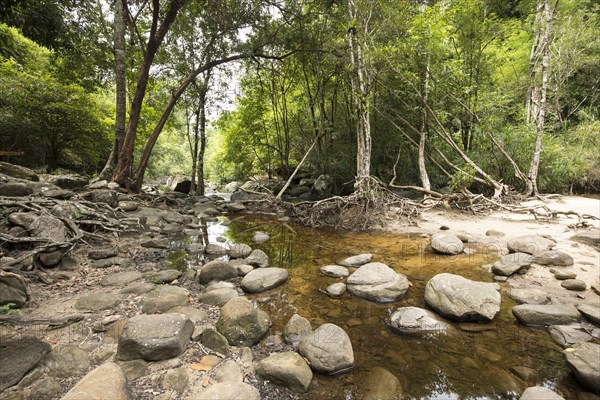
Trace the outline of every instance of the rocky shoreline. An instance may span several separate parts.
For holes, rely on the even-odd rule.
[[[300,315],[292,316],[281,335],[270,333],[270,316],[244,295],[260,293],[287,283],[288,270],[270,266],[269,254],[244,243],[226,245],[217,241],[205,245],[200,238],[207,236],[201,221],[214,220],[225,212],[235,216],[248,211],[242,202],[225,202],[217,196],[202,197],[174,196],[135,198],[103,182],[80,188],[85,195],[56,186],[22,181],[0,184],[6,222],[2,230],[8,236],[30,240],[3,245],[0,264],[20,267],[29,260],[19,260],[22,253],[30,250],[29,243],[60,244],[71,240],[73,233],[64,221],[71,219],[81,226],[106,205],[117,212],[88,226],[87,242],[70,247],[51,248],[37,254],[33,262],[39,264],[47,282],[31,284],[29,294],[18,279],[8,276],[1,277],[0,304],[13,303],[20,307],[22,321],[0,325],[1,345],[0,400],[104,398],[109,399],[182,399],[216,398],[279,399],[309,398],[316,383],[312,373],[335,375],[350,371],[356,363],[352,342],[342,327],[330,323],[314,326]],[[487,267],[498,283],[477,282],[449,273],[438,274],[427,282],[424,300],[431,310],[414,307],[396,307],[387,322],[391,330],[403,335],[452,332],[454,322],[473,322],[484,325],[495,318],[500,309],[501,286],[517,304],[512,313],[522,324],[548,326],[549,333],[564,347],[565,360],[582,386],[591,392],[600,393],[600,344],[600,299],[597,279],[591,282],[586,270],[597,271],[600,265],[583,265],[561,248],[551,236],[511,235],[509,240],[494,239],[506,255]],[[342,280],[325,288],[331,297],[352,296],[380,303],[396,303],[410,290],[409,278],[368,254],[360,254],[321,268],[322,274]],[[430,232],[432,249],[449,257],[468,251],[463,244],[484,241],[454,231]],[[166,259],[174,236],[193,238],[185,252],[197,254],[202,263],[179,271]],[[400,380],[382,367],[369,392],[379,398],[400,398],[402,391]],[[582,249],[596,256],[600,234],[592,231],[581,234]],[[562,397],[539,387],[522,392],[522,399]],[[252,239],[257,243],[270,239],[263,231]],[[40,209],[26,210],[17,204],[38,204]],[[538,285],[536,281],[557,280],[550,285]],[[46,199],[44,204],[33,203],[32,197]]]

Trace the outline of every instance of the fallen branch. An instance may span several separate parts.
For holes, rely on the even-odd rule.
[[[21,325],[40,324],[45,324],[50,327],[57,328],[63,327],[80,321],[84,319],[84,315],[73,315],[62,318],[53,319],[49,318],[31,318],[14,315],[0,315],[0,323],[9,323]]]

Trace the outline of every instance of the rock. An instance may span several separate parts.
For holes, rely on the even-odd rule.
[[[163,360],[175,357],[182,353],[191,337],[195,326],[187,316],[180,314],[164,314],[162,315],[139,315],[131,318],[127,323],[118,343],[117,358],[121,360],[129,360],[139,358],[149,361]]]
[[[515,273],[522,273],[528,270],[535,258],[526,253],[516,252],[518,253],[511,253],[500,258],[500,260],[493,264],[492,268],[492,272],[498,275],[509,276]]]
[[[148,293],[155,289],[155,285],[151,283],[145,282],[136,282],[128,285],[120,291],[120,293],[125,294],[132,294],[139,295]]]
[[[361,390],[364,394],[362,398],[366,399],[391,400],[402,399],[402,387],[398,378],[387,369],[377,366],[369,371],[362,386]]]
[[[432,235],[431,240],[431,247],[437,252],[443,254],[455,255],[460,254],[464,251],[464,245],[462,241],[455,235],[450,233],[443,233],[439,232]]]
[[[153,283],[158,284],[170,283],[177,279],[182,275],[181,271],[174,269],[170,269],[166,270],[162,270],[156,273],[150,275],[147,280]]]
[[[390,316],[388,324],[392,329],[401,333],[410,333],[435,332],[443,332],[449,329],[450,325],[445,322],[431,311],[416,307],[400,307]]]
[[[315,181],[312,186],[312,190],[317,193],[318,198],[324,198],[330,195],[332,186],[333,184],[333,180],[330,175],[324,174],[318,177]]]
[[[241,346],[251,346],[259,342],[262,337],[265,336],[270,326],[270,319],[267,313],[254,307],[245,297],[237,297],[230,300],[223,306],[216,326],[218,331],[227,338],[230,345]]]
[[[548,304],[551,300],[545,291],[539,289],[531,288],[513,288],[508,291],[508,296],[512,299],[519,304]]]
[[[189,194],[191,187],[191,181],[189,180],[185,180],[178,182],[175,186],[173,190],[175,192],[186,194]]]
[[[582,280],[578,279],[565,279],[561,284],[561,286],[568,290],[575,291],[584,291],[588,288],[587,287],[586,283]]]
[[[170,248],[170,243],[168,239],[164,238],[160,238],[156,239],[150,239],[140,242],[140,246],[147,248],[168,249]]]
[[[246,208],[243,204],[235,202],[231,203],[229,203],[225,205],[226,210],[232,212],[241,212],[246,210]]]
[[[575,307],[568,305],[545,305],[523,304],[512,308],[513,315],[522,323],[528,325],[567,325],[571,323],[576,323],[579,319],[580,315]]]
[[[198,298],[199,301],[203,303],[218,306],[222,306],[234,297],[238,297],[239,295],[237,291],[233,289],[229,288],[217,288],[219,289],[208,290],[201,294]]]
[[[62,392],[62,388],[60,384],[54,379],[49,377],[45,377],[32,385],[30,389],[28,394],[28,398],[32,399],[41,400],[51,400]]]
[[[578,343],[569,348],[565,349],[563,352],[567,362],[580,384],[586,388],[597,394],[600,394],[600,363],[597,361],[600,360],[600,345],[591,343]]]
[[[263,251],[259,249],[254,249],[247,258],[244,259],[245,264],[251,265],[255,267],[262,268],[269,266],[269,258],[267,254]]]
[[[223,192],[228,193],[232,193],[236,191],[242,184],[242,183],[237,181],[233,181],[224,186],[223,191]]]
[[[584,304],[582,304],[577,306],[578,311],[591,322],[599,326],[600,326],[600,308],[590,305]]]
[[[142,313],[147,314],[153,314],[164,313],[173,308],[179,306],[186,306],[189,300],[187,295],[181,294],[169,294],[147,299],[143,301]]]
[[[88,184],[88,180],[83,177],[75,175],[61,175],[63,176],[58,176],[51,179],[51,183],[57,186],[62,189],[80,189],[84,187]]]
[[[574,279],[578,276],[575,272],[568,270],[559,270],[551,269],[551,271],[554,275],[557,280],[561,280]]]
[[[312,328],[310,322],[305,318],[295,313],[284,327],[283,335],[284,341],[296,347],[297,347],[299,342],[302,337],[307,335],[312,332]]]
[[[0,196],[15,197],[22,197],[31,195],[34,191],[32,186],[24,183],[12,182],[6,183],[0,183]]]
[[[256,368],[256,372],[265,379],[269,380],[276,384],[289,388],[294,391],[303,393],[307,391],[312,380],[313,375],[311,369],[303,358],[297,352],[284,352],[282,353],[272,354],[258,362]]]
[[[336,297],[342,296],[345,292],[347,288],[346,284],[339,282],[338,283],[332,284],[326,287],[326,292],[330,295]]]
[[[541,265],[556,266],[570,266],[574,264],[573,258],[568,254],[561,251],[551,250],[539,252],[534,254],[534,262]]]
[[[29,299],[27,288],[23,282],[13,277],[5,276],[0,276],[0,306],[6,305],[10,303],[14,304],[14,307],[19,308],[24,307]]]
[[[35,219],[28,228],[31,235],[40,238],[48,239],[53,242],[61,242],[65,240],[67,236],[66,228],[64,224],[60,219],[51,216],[43,215]]]
[[[118,196],[116,192],[109,190],[96,190],[90,193],[90,201],[94,203],[104,203],[108,205],[113,208],[118,206]]]
[[[74,196],[75,194],[76,193],[70,190],[64,189],[47,188],[47,189],[41,191],[40,194],[45,197],[62,200],[67,200]]]
[[[225,255],[228,253],[228,250],[224,247],[220,245],[211,243],[206,246],[205,251],[207,254],[216,256]]]
[[[213,376],[216,382],[243,382],[244,375],[239,365],[235,361],[231,360],[225,360],[217,366],[213,371]]]
[[[88,189],[94,190],[101,189],[106,189],[108,186],[108,181],[106,180],[97,180],[99,181],[94,181],[88,185]]]
[[[238,275],[240,276],[244,276],[246,275],[253,270],[254,270],[254,267],[250,265],[244,264],[236,264],[236,267],[238,271]]]
[[[119,201],[117,206],[125,212],[132,212],[138,210],[140,204],[134,201]]]
[[[596,248],[596,249],[600,250],[600,230],[593,230],[595,231],[582,232],[578,233],[570,238],[570,240]]]
[[[105,259],[108,258],[117,257],[118,255],[118,248],[116,247],[104,247],[106,248],[91,249],[88,253],[88,257],[93,260]]]
[[[170,369],[166,371],[163,377],[162,382],[162,387],[166,390],[172,390],[180,394],[184,392],[189,382],[189,375],[185,367],[179,367],[181,368]]]
[[[492,320],[496,316],[500,310],[501,297],[498,284],[473,281],[460,276],[446,273],[442,273],[435,276],[428,281],[425,290],[425,300],[427,304],[443,316],[454,320],[461,321],[487,322]]]
[[[122,286],[127,285],[138,280],[142,278],[142,274],[137,271],[125,271],[117,274],[109,275],[104,276],[100,282],[101,286]]]
[[[404,296],[410,286],[408,280],[404,275],[396,273],[395,271],[383,263],[373,262],[364,265],[357,269],[353,274],[349,276],[346,283],[348,291],[354,295],[370,300],[378,302],[391,302],[399,300]]]
[[[97,269],[109,268],[116,265],[120,265],[122,263],[122,259],[119,257],[111,257],[104,259],[94,260],[89,263],[90,267]]]
[[[119,362],[120,367],[123,373],[129,382],[139,378],[145,374],[147,368],[149,363],[141,359],[128,360],[130,361]]]
[[[38,182],[39,178],[37,174],[32,170],[28,168],[21,166],[0,161],[0,174],[8,175],[9,176],[15,178]]]
[[[238,272],[236,266],[228,262],[216,260],[207,263],[200,269],[198,277],[200,283],[204,284],[208,283],[212,281],[219,281],[231,279],[238,277]]]
[[[491,230],[486,231],[485,235],[489,237],[494,237],[498,238],[506,236],[505,235],[504,233],[496,230],[491,229]]]
[[[249,256],[252,251],[252,249],[249,245],[245,244],[235,244],[230,247],[228,253],[230,257],[235,259],[240,258],[245,258]]]
[[[257,243],[261,243],[269,240],[271,238],[270,237],[267,233],[260,231],[256,231],[253,236],[252,239],[253,242]]]
[[[260,400],[260,394],[258,390],[251,385],[241,382],[222,382],[210,385],[207,389],[203,390],[202,386],[193,389],[191,395],[186,399],[189,400],[207,399],[214,400],[231,400],[235,399],[254,400]]]
[[[517,252],[521,252],[529,254],[533,254],[545,251],[550,250],[557,244],[553,240],[537,235],[525,235],[510,239],[507,243],[508,250],[512,253]]]
[[[564,347],[569,347],[576,343],[585,342],[590,342],[593,338],[580,324],[576,324],[574,325],[554,325],[549,327],[548,330],[554,340],[558,343]]]
[[[170,295],[176,295],[176,296],[188,298],[191,295],[187,289],[181,287],[170,285],[155,285],[153,290],[147,294],[149,298],[153,298]]]
[[[15,212],[8,215],[8,222],[12,225],[21,227],[27,230],[29,227],[38,216],[35,212]]]
[[[50,375],[61,378],[67,378],[73,376],[82,374],[87,371],[90,366],[89,356],[87,352],[83,350],[76,345],[57,345],[46,358],[45,363],[48,369]]]
[[[347,268],[339,265],[328,265],[320,268],[320,272],[325,275],[331,277],[341,277],[341,278],[349,276],[349,272]]]
[[[225,356],[229,356],[229,344],[227,338],[214,329],[212,328],[208,328],[203,331],[200,341],[204,346],[212,350]]]
[[[166,313],[171,313],[182,314],[188,317],[192,322],[192,323],[196,324],[203,321],[207,319],[208,315],[206,311],[199,309],[191,307],[185,306],[177,306],[168,310]]]
[[[128,388],[127,381],[120,368],[112,362],[108,362],[96,368],[86,375],[60,400],[79,400],[84,399],[107,400],[128,400],[132,399]]]
[[[366,253],[364,254],[360,254],[355,256],[349,257],[337,263],[340,265],[348,267],[359,267],[370,262],[372,258],[372,254],[368,254]]]
[[[564,400],[564,398],[553,391],[545,387],[539,386],[530,387],[525,390],[522,394],[519,400]]]
[[[534,369],[528,367],[522,366],[513,366],[509,368],[511,372],[520,379],[525,382],[535,382],[539,380],[539,376],[538,372]]]
[[[276,287],[285,282],[288,278],[288,271],[282,268],[268,267],[266,268],[254,269],[247,274],[242,280],[240,284],[241,288],[246,292],[253,293],[265,291]]]
[[[7,388],[17,384],[25,374],[34,368],[51,350],[51,345],[35,337],[24,337],[20,338],[7,340],[3,338],[0,347],[0,364],[3,368],[0,368],[0,392]]]
[[[350,339],[345,331],[335,324],[327,323],[322,325],[312,333],[302,337],[299,342],[298,349],[299,353],[307,359],[312,369],[325,374],[334,374],[348,370],[354,366],[354,357],[352,345]]]
[[[94,293],[81,297],[76,301],[75,306],[77,309],[89,311],[98,311],[111,309],[115,307],[121,303],[122,299],[118,296],[111,293]]]
[[[190,254],[194,254],[203,253],[205,250],[205,246],[199,243],[190,243],[186,248],[187,253]]]

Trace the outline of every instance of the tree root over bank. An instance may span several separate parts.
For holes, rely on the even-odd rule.
[[[416,225],[422,211],[435,208],[449,209],[476,215],[483,215],[496,211],[504,211],[520,214],[528,214],[537,220],[557,220],[560,216],[577,218],[577,222],[568,226],[575,228],[588,226],[587,220],[599,220],[594,215],[582,214],[572,211],[551,210],[548,206],[546,200],[552,198],[560,198],[560,195],[537,196],[536,198],[527,198],[516,192],[506,192],[499,198],[489,198],[482,194],[475,194],[465,189],[458,193],[444,194],[414,186],[390,186],[396,189],[416,191],[425,194],[422,200],[413,200],[400,196],[376,179],[371,179],[368,191],[347,196],[335,196],[316,201],[305,201],[297,203],[284,202],[266,194],[262,199],[243,201],[252,210],[269,213],[277,211],[288,216],[294,221],[309,227],[325,227],[343,230],[362,230],[380,227],[393,220]],[[540,200],[540,204],[522,205],[523,201]]]

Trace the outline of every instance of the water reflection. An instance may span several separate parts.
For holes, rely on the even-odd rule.
[[[401,382],[405,399],[517,399],[520,392],[527,386],[542,385],[558,390],[567,398],[574,398],[579,389],[568,372],[559,347],[543,329],[528,328],[518,324],[511,313],[512,301],[503,294],[501,312],[491,324],[453,324],[455,329],[446,334],[402,335],[390,331],[384,323],[391,311],[403,306],[425,307],[423,296],[426,281],[440,272],[450,272],[475,280],[492,281],[492,276],[480,266],[497,258],[496,248],[470,247],[474,254],[455,256],[436,255],[427,250],[427,238],[371,233],[337,232],[309,229],[261,218],[249,217],[231,221],[229,228],[215,222],[207,226],[209,242],[215,243],[217,236],[226,236],[228,243],[246,243],[269,254],[271,265],[289,269],[289,283],[268,292],[248,296],[259,301],[260,307],[269,313],[273,322],[272,333],[281,333],[285,324],[294,313],[304,316],[316,327],[329,321],[344,328],[352,340],[357,367],[351,373],[338,377],[316,376],[316,383],[306,398],[333,399],[366,399],[364,383],[373,367],[381,366],[393,373]],[[345,294],[341,299],[331,298],[319,290],[340,280],[320,275],[319,267],[359,253],[373,253],[375,261],[383,262],[408,277],[412,285],[404,299],[394,304],[377,304]],[[272,240],[259,244],[252,243],[251,238],[256,230],[267,232]],[[514,373],[523,370],[534,372],[528,375]]]

